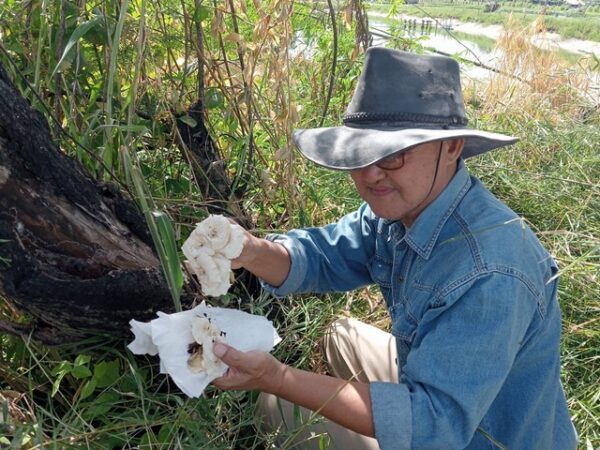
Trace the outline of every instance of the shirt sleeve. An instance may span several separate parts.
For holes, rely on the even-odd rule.
[[[290,272],[282,285],[275,288],[261,280],[263,288],[277,296],[283,296],[294,293],[314,292],[314,293],[347,291],[373,283],[368,267],[374,251],[376,230],[376,220],[367,205],[363,204],[359,210],[345,216],[336,223],[323,227],[292,230],[286,235],[271,234],[266,238],[285,246],[290,256],[291,262]]]
[[[448,449],[464,449],[471,441],[484,416],[503,385],[521,347],[526,344],[528,329],[537,310],[538,301],[525,282],[512,275],[491,273],[472,281],[466,282],[444,298],[442,302],[426,312],[414,332],[411,347],[399,384],[385,383],[373,383],[370,387],[375,433],[382,450],[425,449],[441,448]]]

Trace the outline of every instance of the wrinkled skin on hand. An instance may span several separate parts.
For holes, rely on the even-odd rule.
[[[231,259],[231,265],[232,269],[236,269],[240,268],[245,267],[251,264],[257,251],[257,247],[260,242],[260,238],[255,237],[251,233],[244,229],[244,237],[242,250],[238,257]]]
[[[229,366],[228,371],[222,376],[214,380],[213,383],[217,388],[225,390],[257,390],[277,395],[280,390],[283,380],[283,376],[287,368],[287,366],[279,361],[269,353],[257,351],[241,352],[223,343],[215,343],[213,350],[218,357]]]

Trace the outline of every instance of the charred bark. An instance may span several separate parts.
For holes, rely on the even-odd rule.
[[[232,217],[245,228],[252,228],[252,222],[240,204],[240,200],[231,188],[231,182],[225,168],[225,163],[215,142],[212,138],[205,124],[203,105],[199,99],[197,102],[191,105],[185,115],[193,120],[193,125],[177,119],[177,127],[182,141],[183,151],[189,155],[197,185],[205,201],[208,211],[215,214],[221,214]]]
[[[153,317],[156,310],[172,310],[171,297],[142,215],[131,200],[123,196],[118,189],[91,179],[77,162],[63,154],[52,141],[48,124],[41,114],[31,108],[21,96],[0,64],[0,294],[20,310],[30,313],[41,328],[40,339],[46,341],[66,339],[98,330],[128,335],[127,322],[132,318],[143,320]],[[188,291],[182,300],[189,303],[191,295]]]

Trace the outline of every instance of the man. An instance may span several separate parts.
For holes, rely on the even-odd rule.
[[[348,170],[365,204],[335,224],[259,239],[248,234],[243,252],[234,263],[255,273],[276,296],[299,292],[346,291],[374,283],[380,286],[392,320],[391,336],[351,319],[337,322],[323,344],[335,377],[306,372],[284,365],[267,353],[242,353],[225,345],[215,345],[215,351],[230,367],[228,373],[214,382],[221,389],[255,389],[320,413],[332,423],[332,441],[345,442],[344,430],[355,444],[337,444],[337,448],[426,449],[575,449],[576,440],[559,377],[560,310],[557,300],[557,266],[525,223],[468,174],[463,159],[515,142],[515,138],[467,128],[457,63],[448,57],[416,55],[382,48],[368,49],[363,70],[342,127],[298,130],[293,138],[305,157],[329,169]]]

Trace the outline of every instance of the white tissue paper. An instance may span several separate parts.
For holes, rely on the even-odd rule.
[[[209,383],[226,372],[228,366],[215,356],[212,351],[213,342],[223,342],[243,352],[254,350],[269,352],[282,340],[270,321],[264,317],[232,309],[206,306],[204,302],[191,310],[170,314],[158,312],[158,318],[146,323],[134,320],[130,321],[131,330],[136,338],[127,346],[135,354],[160,355],[160,372],[169,374],[180,389],[189,397],[199,397]]]

